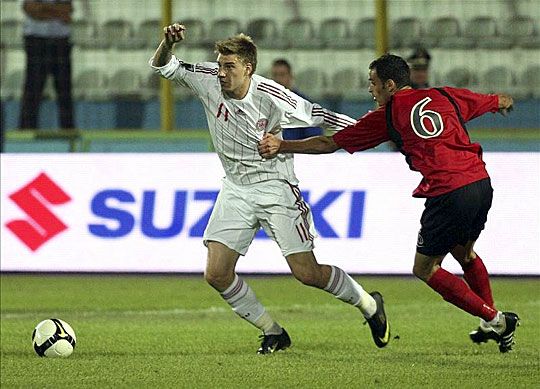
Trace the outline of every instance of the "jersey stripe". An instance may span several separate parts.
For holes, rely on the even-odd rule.
[[[269,84],[266,84],[262,83],[257,86],[257,90],[259,90],[269,94],[284,101],[290,105],[295,109],[296,109],[297,104],[296,100],[295,100],[278,89],[276,88],[271,88]]]

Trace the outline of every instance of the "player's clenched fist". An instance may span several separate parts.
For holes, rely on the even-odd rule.
[[[176,43],[181,41],[185,39],[184,35],[184,31],[186,30],[185,26],[179,23],[174,23],[174,24],[167,26],[163,28],[164,37],[166,45],[170,48]]]
[[[281,144],[281,140],[273,135],[269,133],[265,133],[262,139],[258,145],[258,150],[260,155],[265,158],[271,158],[275,156],[278,152]]]

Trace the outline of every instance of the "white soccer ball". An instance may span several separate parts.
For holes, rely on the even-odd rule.
[[[32,341],[34,349],[39,356],[54,357],[67,357],[72,354],[73,351],[76,344],[76,338],[74,330],[69,324],[62,320],[53,318],[39,322],[32,333]]]

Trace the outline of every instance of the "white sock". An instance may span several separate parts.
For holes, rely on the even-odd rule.
[[[363,289],[359,284],[340,268],[335,266],[331,266],[331,274],[327,286],[323,289],[332,294],[337,298],[347,303],[358,307],[366,318],[369,318],[375,314],[377,308],[376,303],[372,296]]]
[[[260,329],[266,334],[279,334],[282,332],[282,328],[274,321],[266,311],[264,307],[257,299],[255,294],[248,284],[236,275],[235,278],[230,286],[224,291],[220,293],[223,298],[232,308],[235,313],[256,327]]]
[[[492,330],[492,328],[484,319],[480,319],[480,325],[479,325],[481,330],[485,332],[488,332]]]
[[[501,334],[505,331],[506,327],[506,321],[504,315],[501,311],[498,311],[495,317],[490,321],[486,323],[493,329],[493,330],[499,334]]]

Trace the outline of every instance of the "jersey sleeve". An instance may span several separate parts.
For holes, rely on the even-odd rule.
[[[390,140],[386,124],[385,108],[381,107],[374,111],[370,111],[361,118],[354,124],[347,127],[333,135],[334,142],[341,148],[351,153],[368,149],[373,148],[386,141]]]
[[[476,93],[464,88],[459,88],[445,87],[444,90],[452,96],[459,108],[461,114],[464,120],[467,121],[471,120],[488,112],[497,112],[499,103],[497,94],[484,94]]]
[[[163,77],[180,85],[188,87],[198,94],[204,93],[205,89],[204,82],[210,79],[215,79],[218,72],[217,64],[209,62],[193,64],[186,63],[178,59],[176,56],[172,55],[171,60],[166,64],[164,66],[158,67],[152,65],[153,58],[150,59],[149,63],[153,70]]]
[[[354,124],[356,120],[346,115],[329,110],[317,104],[311,102],[286,88],[271,80],[260,77],[261,80],[258,85],[257,89],[269,95],[270,97],[283,113],[279,124],[284,128],[307,127],[322,127],[330,130],[337,131],[342,129],[349,125]]]

